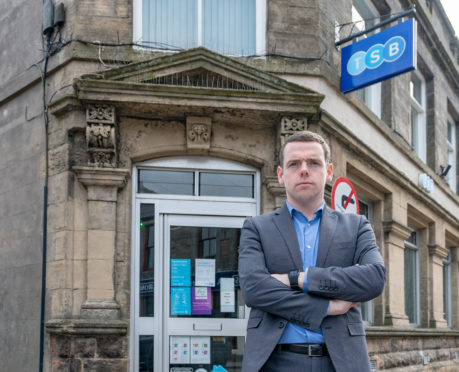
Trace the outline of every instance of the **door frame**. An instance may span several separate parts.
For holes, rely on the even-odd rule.
[[[155,260],[154,283],[160,283],[165,274],[163,265],[157,265],[158,262],[165,262],[164,242],[165,216],[188,216],[205,217],[213,216],[217,218],[224,217],[248,218],[260,213],[260,172],[256,168],[246,165],[227,160],[208,157],[189,156],[191,157],[173,157],[157,159],[133,165],[132,180],[131,248],[131,310],[130,323],[130,372],[137,372],[139,363],[139,338],[143,329],[150,329],[149,335],[153,335],[153,342],[154,364],[160,371],[165,364],[158,365],[167,353],[159,347],[155,347],[159,340],[165,339],[164,328],[161,324],[163,318],[161,315],[168,303],[161,303],[160,299],[164,299],[165,284],[154,289],[154,317],[139,317],[139,300],[140,250],[138,246],[140,239],[140,204],[155,204],[155,234],[154,241],[155,247],[161,247],[154,250]],[[147,194],[137,193],[138,177],[138,169],[150,169],[158,169],[210,170],[236,172],[250,172],[254,174],[254,198],[240,198],[215,196],[209,197],[177,195]],[[197,331],[207,335],[209,331]],[[245,319],[249,313],[246,308]],[[230,333],[224,335],[233,336]],[[162,328],[163,332],[158,333]]]

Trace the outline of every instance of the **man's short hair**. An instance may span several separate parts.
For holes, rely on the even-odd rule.
[[[300,131],[288,137],[282,146],[279,152],[279,162],[281,167],[283,167],[284,157],[284,151],[287,144],[293,142],[317,142],[322,146],[324,154],[326,164],[330,163],[330,150],[329,146],[322,136],[314,132],[308,131]]]

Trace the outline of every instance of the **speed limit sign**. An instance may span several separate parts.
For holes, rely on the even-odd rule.
[[[337,210],[343,213],[350,213],[359,214],[359,204],[356,191],[351,183],[347,178],[343,177],[339,177],[335,182],[332,189],[332,209]]]

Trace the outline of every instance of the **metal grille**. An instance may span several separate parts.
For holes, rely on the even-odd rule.
[[[253,85],[249,85],[207,70],[201,69],[172,74],[170,75],[141,79],[141,83],[147,83],[159,85],[167,85],[191,87],[197,87],[215,89],[246,91],[259,91],[260,89]]]

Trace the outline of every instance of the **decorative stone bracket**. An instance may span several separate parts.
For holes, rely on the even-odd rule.
[[[286,195],[284,186],[280,185],[276,176],[269,176],[264,178],[264,182],[263,182],[267,189],[270,194],[274,197],[275,205],[276,209],[278,209],[282,207],[286,200]]]
[[[91,105],[93,104],[87,106],[86,115],[86,119],[87,123],[86,134],[87,145],[89,157],[89,165],[99,167],[117,167],[117,155],[116,145],[117,141],[116,136],[117,131],[116,124],[116,116],[115,107],[111,105]]]
[[[278,138],[276,152],[276,161],[278,161],[277,157],[279,151],[284,144],[287,138],[294,134],[296,132],[307,130],[307,118],[304,117],[300,118],[296,118],[284,116],[282,117],[278,127]]]

